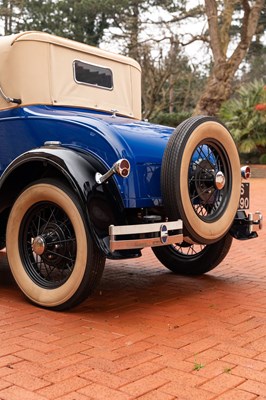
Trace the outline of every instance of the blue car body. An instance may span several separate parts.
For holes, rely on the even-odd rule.
[[[173,129],[127,118],[115,116],[111,114],[81,109],[47,106],[29,106],[3,111],[0,115],[0,135],[1,145],[0,152],[1,168],[0,173],[3,174],[5,169],[20,155],[32,149],[43,146],[46,141],[59,141],[63,147],[74,150],[81,153],[86,152],[101,162],[107,170],[120,158],[127,158],[131,166],[131,174],[126,180],[119,177],[115,177],[123,201],[124,207],[129,208],[134,207],[138,208],[145,207],[162,206],[162,200],[160,182],[161,162],[165,148]]]

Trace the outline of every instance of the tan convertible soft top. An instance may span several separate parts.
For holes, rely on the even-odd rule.
[[[139,119],[141,118],[141,72],[139,64],[133,59],[105,51],[98,48],[79,43],[42,32],[25,32],[20,34],[0,37],[0,93],[0,110],[10,108],[18,107],[18,105],[7,101],[7,98],[21,99],[21,106],[36,104],[57,105],[92,108],[98,110],[110,111],[115,110],[120,114]],[[73,64],[76,60],[104,68],[112,72],[113,80],[113,87],[108,89],[91,85],[78,83],[74,78]]]

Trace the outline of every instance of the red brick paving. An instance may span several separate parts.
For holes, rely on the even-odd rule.
[[[266,400],[266,228],[257,239],[244,242],[235,241],[229,254],[219,267],[202,277],[177,277],[160,265],[148,249],[141,259],[107,263],[104,276],[98,291],[80,306],[68,312],[58,313],[40,309],[28,303],[15,285],[8,269],[5,254],[1,255],[0,272],[0,400],[42,400],[46,399],[67,400],[129,400],[133,399],[148,400],[190,400],[195,398],[199,400]],[[266,216],[266,179],[252,179],[252,210],[260,209]]]

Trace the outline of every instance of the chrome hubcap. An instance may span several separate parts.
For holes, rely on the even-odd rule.
[[[32,249],[35,253],[37,255],[42,255],[44,253],[46,246],[46,244],[44,238],[42,236],[38,236],[34,238],[32,245]]]
[[[218,190],[222,190],[224,188],[225,184],[225,177],[223,173],[224,172],[219,171],[219,173],[218,171],[215,177],[215,185]]]

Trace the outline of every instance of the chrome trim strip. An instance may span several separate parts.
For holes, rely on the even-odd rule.
[[[163,244],[160,237],[154,238],[141,239],[129,240],[114,241],[110,240],[110,250],[113,251],[117,250],[134,249],[148,247],[155,247],[164,245],[168,245],[176,243],[179,243],[183,241],[183,234],[177,234],[179,235],[169,236],[167,242]]]
[[[133,225],[117,226],[111,225],[109,226],[110,246],[110,251],[120,250],[141,248],[148,247],[153,247],[172,244],[184,241],[183,240],[183,234],[179,232],[182,231],[183,225],[182,220],[176,220],[178,221],[164,222],[145,224]],[[143,237],[136,239],[131,239],[130,235],[138,234],[142,236],[146,234],[156,234],[156,232],[158,236],[150,238],[148,237]],[[168,236],[166,237],[163,233],[163,241],[162,238],[162,226],[167,228]],[[120,240],[115,237],[120,236],[121,235],[130,237],[128,239],[124,238]],[[171,235],[171,231],[179,231],[178,233]]]
[[[109,235],[124,235],[148,233],[158,232],[159,233],[162,224],[167,226],[168,231],[171,230],[178,230],[183,228],[183,224],[181,219],[176,221],[165,222],[151,223],[146,224],[128,225],[124,225],[118,226],[110,225],[109,228]]]

